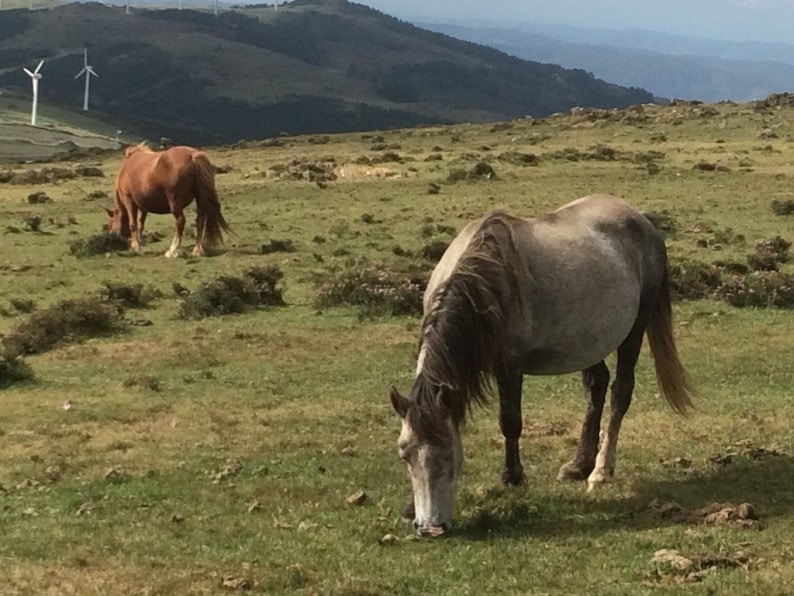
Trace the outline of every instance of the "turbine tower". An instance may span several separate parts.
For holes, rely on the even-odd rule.
[[[31,79],[33,95],[31,117],[31,125],[35,126],[37,123],[38,99],[38,92],[39,82],[42,77],[40,70],[43,64],[44,60],[41,60],[36,68],[32,72],[26,68],[22,68]]]
[[[89,110],[89,96],[90,80],[91,76],[99,77],[99,76],[88,63],[87,55],[88,51],[85,47],[84,54],[84,68],[73,78],[77,79],[81,76],[85,75],[85,86],[83,108],[84,112]]]

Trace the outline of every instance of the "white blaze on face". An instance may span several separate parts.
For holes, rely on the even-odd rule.
[[[462,464],[462,448],[458,429],[449,421],[451,444],[442,446],[419,440],[408,422],[404,419],[399,440],[400,457],[407,462],[412,484],[415,512],[414,525],[418,532],[437,535],[451,527],[454,500],[455,482]]]

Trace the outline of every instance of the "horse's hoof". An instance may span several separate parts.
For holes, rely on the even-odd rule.
[[[164,255],[165,257],[170,258],[177,258],[179,255],[180,254],[176,251],[172,251],[168,250]]]
[[[587,479],[587,485],[588,483],[587,492],[589,493],[595,491],[599,487],[613,480],[613,472],[606,470],[594,470]]]
[[[505,470],[502,474],[502,481],[504,485],[509,486],[520,486],[525,484],[525,477],[522,470],[517,471],[519,472]]]
[[[559,470],[557,477],[557,481],[581,481],[587,479],[590,472],[589,470],[585,471],[580,465],[575,462],[570,462],[563,465]]]

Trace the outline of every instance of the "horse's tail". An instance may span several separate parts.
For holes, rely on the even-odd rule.
[[[197,173],[194,192],[196,197],[197,210],[206,214],[204,230],[204,240],[211,245],[223,244],[223,231],[230,232],[231,229],[221,213],[221,207],[215,186],[215,167],[204,152],[193,153],[192,161],[196,165]]]
[[[679,358],[673,334],[673,323],[668,266],[665,262],[661,286],[656,303],[653,308],[646,331],[655,365],[658,386],[670,406],[679,414],[686,415],[688,410],[694,407],[692,398],[695,394],[692,384]]]

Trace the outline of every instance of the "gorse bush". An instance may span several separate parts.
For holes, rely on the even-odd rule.
[[[736,307],[773,307],[787,309],[794,308],[794,276],[776,271],[762,271],[743,276],[734,275],[725,280],[718,289],[716,294],[719,298]]]
[[[48,308],[35,312],[2,340],[7,354],[22,355],[42,353],[61,344],[109,334],[119,330],[122,317],[121,309],[118,304],[96,295],[81,298],[64,300]]]
[[[79,239],[71,240],[68,245],[71,254],[78,258],[83,258],[105,254],[111,252],[126,251],[129,246],[129,241],[118,234],[106,231],[102,233],[94,235],[84,239]]]
[[[686,260],[671,264],[669,268],[671,295],[674,300],[694,300],[713,297],[715,291],[722,283],[720,267],[698,262]]]
[[[772,239],[756,243],[754,253],[746,257],[751,268],[757,271],[778,271],[780,263],[786,263],[789,259],[789,250],[792,244],[779,236]]]
[[[771,202],[771,208],[774,214],[782,216],[785,215],[794,215],[794,199],[788,198],[790,199],[773,199]]]
[[[228,276],[220,276],[201,285],[196,291],[185,294],[179,308],[179,317],[186,319],[198,319],[214,316],[242,313],[261,306],[284,306],[283,289],[279,287],[283,274],[275,264],[267,267],[255,267],[247,270],[240,277]]]
[[[318,283],[315,304],[318,308],[347,305],[364,307],[364,314],[392,314],[396,315],[417,314],[422,312],[422,297],[427,284],[428,276],[427,271],[402,271],[391,269],[383,262],[362,258],[348,261],[344,269],[329,275]]]
[[[13,384],[34,379],[34,374],[30,368],[18,355],[5,350],[0,350],[0,390]]]
[[[148,307],[152,300],[162,297],[162,292],[156,288],[150,287],[146,287],[142,284],[134,284],[130,285],[105,282],[99,291],[101,297],[107,300],[111,300],[117,302],[125,308],[144,308]]]

